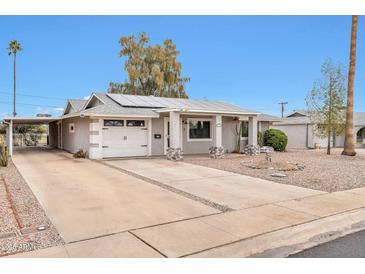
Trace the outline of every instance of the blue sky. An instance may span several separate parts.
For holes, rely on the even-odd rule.
[[[183,75],[191,77],[191,81],[186,87],[190,97],[196,99],[206,98],[228,101],[244,107],[276,115],[280,114],[279,102],[288,101],[287,111],[305,107],[304,99],[316,79],[320,78],[320,66],[327,57],[348,66],[351,16],[100,16],[0,16],[0,114],[3,116],[12,114],[12,82],[12,58],[7,55],[6,47],[11,39],[18,39],[22,44],[25,50],[18,54],[18,86],[17,109],[18,115],[34,115],[41,112],[49,112],[56,116],[65,104],[64,98],[82,98],[94,91],[106,91],[110,82],[124,81],[127,76],[123,68],[124,60],[119,57],[120,46],[117,42],[121,36],[136,34],[143,31],[148,33],[153,44],[160,43],[166,38],[172,38],[181,54],[178,59],[183,63]],[[365,36],[365,22],[360,17],[358,33],[357,68],[355,86],[355,110],[364,112],[365,90]],[[24,95],[41,96],[32,97]]]

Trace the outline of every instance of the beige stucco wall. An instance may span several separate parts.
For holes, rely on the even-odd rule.
[[[274,125],[270,127],[273,128],[278,129],[282,131],[287,135],[288,139],[288,143],[287,148],[306,148],[307,146],[307,125],[303,124],[299,125]],[[308,135],[312,135],[312,131],[308,127]]]
[[[185,115],[181,115],[182,122],[182,135],[181,133],[183,149],[184,154],[203,154],[208,153],[210,147],[214,145],[215,141],[215,116],[201,116]],[[212,140],[208,141],[188,141],[188,127],[187,122],[189,118],[194,118],[211,119],[211,125],[212,133],[211,131]],[[222,119],[222,145],[228,152],[232,152],[236,147],[236,142],[237,138],[235,130],[235,126],[238,122],[233,119],[233,117],[223,116]],[[169,117],[166,115],[159,118],[152,119],[152,155],[164,155],[164,117]],[[241,149],[247,144],[248,140],[241,140]],[[156,134],[161,134],[161,139],[155,139],[154,136]]]
[[[151,142],[152,148],[152,155],[164,155],[164,118],[162,117],[158,118],[156,118],[152,119],[152,138]],[[159,134],[161,135],[161,139],[155,139],[154,136],[155,134]]]
[[[88,117],[83,118],[77,117],[72,118],[62,119],[62,148],[67,151],[74,153],[81,149],[82,149],[88,152],[89,148],[90,132],[89,128],[90,120]],[[69,129],[69,124],[74,122],[75,128],[75,132],[70,134]]]
[[[269,129],[270,127],[270,122],[261,121],[257,123],[259,123],[259,126],[258,131],[262,132],[262,133]]]

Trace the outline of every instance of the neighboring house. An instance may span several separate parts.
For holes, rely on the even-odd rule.
[[[327,147],[327,138],[320,138],[316,136],[313,130],[313,126],[308,115],[306,111],[300,110],[294,112],[286,117],[281,119],[281,121],[273,123],[272,128],[280,129],[287,134],[288,138],[288,148],[314,148],[316,144],[320,144],[321,147]],[[365,112],[354,112],[354,124],[355,130],[354,137],[356,141],[356,148],[365,148]],[[340,134],[342,135],[332,136],[331,141],[332,147],[343,147],[344,143],[344,133]]]
[[[49,145],[74,153],[80,149],[87,151],[89,158],[96,159],[115,157],[124,157],[162,155],[166,154],[168,148],[177,149],[182,149],[184,154],[195,154],[208,153],[210,147],[222,147],[228,152],[235,150],[237,142],[236,125],[242,124],[244,129],[240,138],[242,146],[257,144],[257,131],[267,129],[278,118],[267,115],[261,115],[257,112],[241,108],[232,104],[215,101],[182,99],[160,97],[97,93],[92,93],[88,100],[69,100],[61,117],[57,118],[44,118],[49,125]],[[11,117],[3,119],[9,124],[8,132],[12,132],[12,125],[20,121],[29,123],[42,121],[32,118],[26,118]]]

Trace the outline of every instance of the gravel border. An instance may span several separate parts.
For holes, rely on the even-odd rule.
[[[1,217],[0,226],[0,256],[2,256],[49,247],[60,245],[64,243],[62,238],[46,215],[43,209],[27,184],[13,163],[10,160],[8,167],[0,167],[0,210]],[[1,176],[5,176],[10,196],[10,201],[3,182]],[[11,201],[16,208],[20,222],[17,223],[16,215],[11,207]],[[37,231],[40,226],[46,227],[41,231]],[[19,227],[18,223],[20,223],[22,227]]]
[[[304,149],[290,149],[286,152],[272,152],[272,161],[278,161],[294,163],[304,167],[304,170],[290,171],[279,171],[287,176],[280,179],[270,176],[278,171],[267,169],[255,169],[239,164],[243,161],[248,161],[252,160],[257,162],[265,159],[265,155],[250,156],[241,154],[226,154],[225,159],[213,159],[203,155],[197,156],[189,155],[184,157],[184,162],[219,169],[249,176],[261,178],[279,183],[293,185],[322,191],[331,192],[347,190],[356,188],[365,187],[365,149],[357,149],[357,155],[353,157],[340,155],[343,149],[337,148],[331,149],[331,155],[327,155],[325,149],[318,150]]]

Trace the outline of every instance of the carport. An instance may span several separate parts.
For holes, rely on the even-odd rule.
[[[9,152],[9,155],[12,156],[13,154],[13,126],[17,124],[36,125],[50,125],[50,123],[53,123],[58,121],[61,119],[54,117],[5,117],[3,121],[7,126],[6,135],[6,141]],[[58,131],[50,130],[50,126],[48,132],[49,140],[59,139],[58,138]]]

